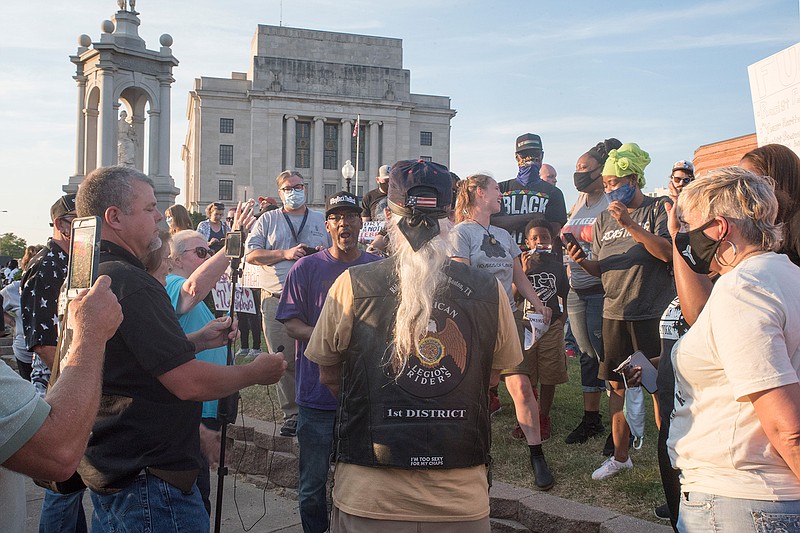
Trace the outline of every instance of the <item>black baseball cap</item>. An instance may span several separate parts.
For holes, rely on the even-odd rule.
[[[515,152],[520,153],[532,151],[536,150],[543,151],[542,142],[539,135],[531,133],[528,133],[521,135],[517,138],[515,146],[516,147]]]
[[[52,205],[50,211],[51,221],[67,216],[76,216],[76,194],[71,193],[62,196]]]
[[[404,160],[392,165],[389,178],[388,197],[389,201],[402,208],[412,208],[436,210],[446,210],[450,208],[453,194],[453,188],[451,175],[447,167],[438,163],[419,160]]]
[[[329,196],[326,200],[325,207],[326,205],[325,216],[327,216],[335,211],[340,210],[348,210],[360,212],[360,208],[358,202],[358,200],[356,196],[346,191],[339,191]]]

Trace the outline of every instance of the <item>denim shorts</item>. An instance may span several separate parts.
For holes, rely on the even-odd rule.
[[[677,526],[679,531],[689,533],[702,533],[718,531],[729,533],[747,533],[792,532],[800,531],[800,500],[788,501],[772,501],[731,498],[710,494],[695,492],[683,493],[681,497]]]

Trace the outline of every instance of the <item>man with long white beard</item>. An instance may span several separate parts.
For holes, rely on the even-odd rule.
[[[332,526],[333,531],[363,530],[417,531],[421,523],[437,522],[436,532],[489,532],[488,474],[490,437],[487,390],[491,383],[497,383],[500,371],[523,360],[507,295],[494,277],[449,259],[448,233],[452,225],[447,218],[452,198],[452,182],[447,168],[434,162],[402,161],[392,166],[388,188],[389,232],[394,254],[386,260],[348,269],[334,282],[306,350],[306,357],[320,365],[320,379],[339,399],[335,481]]]

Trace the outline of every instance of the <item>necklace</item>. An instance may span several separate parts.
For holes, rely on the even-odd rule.
[[[473,218],[472,221],[473,222],[481,227],[486,233],[489,238],[490,244],[492,245],[496,245],[497,241],[494,235],[490,232],[488,228],[492,225],[490,223],[489,226],[485,227]]]
[[[737,266],[743,262],[743,260],[751,255],[755,254],[759,254],[765,252],[766,250],[759,248],[757,248],[745,253],[740,257],[735,266]]]

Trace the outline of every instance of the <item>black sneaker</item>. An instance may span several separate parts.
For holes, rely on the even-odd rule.
[[[654,508],[654,513],[656,517],[662,520],[670,520],[670,513],[668,505],[665,503]]]
[[[585,423],[586,433],[588,438],[592,438],[605,433],[606,429],[601,419],[598,415],[595,419],[590,419]]]
[[[571,432],[568,435],[565,439],[565,443],[568,444],[584,443],[589,439],[587,428],[586,420],[587,419],[583,418],[576,428]]]
[[[545,491],[550,490],[554,484],[554,479],[543,455],[538,456],[531,456],[531,465],[533,470],[535,486],[538,490]]]
[[[615,448],[614,449],[613,434],[609,433],[605,443],[602,451],[602,455],[609,457],[614,454]],[[632,447],[634,439],[632,433],[629,438],[629,444],[628,448],[630,449]]]
[[[280,430],[280,435],[288,437],[295,437],[297,429],[297,422],[296,418],[288,418],[284,423]]]

